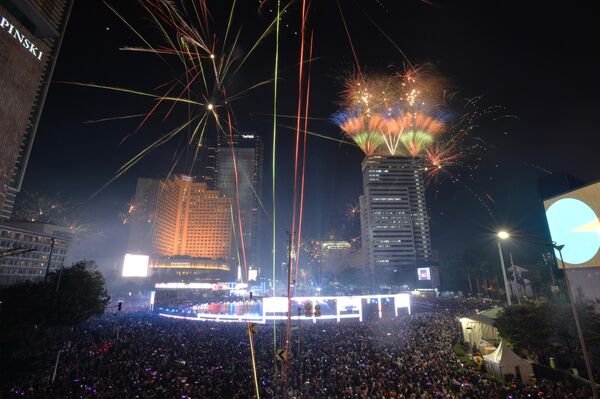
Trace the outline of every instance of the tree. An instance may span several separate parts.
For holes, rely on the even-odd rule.
[[[110,299],[104,286],[105,280],[101,272],[97,270],[94,261],[79,261],[69,268],[64,269],[62,273],[58,271],[50,274],[48,280],[48,284],[51,289],[58,287],[57,294],[53,296],[52,310],[47,320],[49,326],[69,326],[76,325],[94,316],[103,314]]]
[[[46,282],[32,282],[28,281],[10,286],[0,291],[0,300],[2,304],[0,311],[0,318],[3,328],[29,328],[33,327],[40,328],[68,326],[73,326],[95,315],[102,315],[110,299],[104,286],[105,282],[103,275],[95,269],[97,265],[92,261],[80,261],[61,271],[55,271],[50,273]]]
[[[49,345],[52,341],[51,329],[58,327],[67,327],[76,325],[95,315],[103,314],[110,299],[104,286],[104,277],[96,268],[95,262],[90,261],[80,261],[60,271],[50,273],[46,282],[34,282],[28,281],[9,286],[0,291],[0,374],[16,371],[21,364],[35,367],[35,362],[42,363],[46,360]]]
[[[511,306],[500,313],[494,325],[502,336],[512,346],[518,349],[524,349],[549,356],[554,356],[565,360],[572,366],[582,356],[571,306],[569,302],[559,302],[549,303],[545,301],[533,301]],[[592,355],[592,360],[600,363],[600,315],[592,302],[581,301],[576,305],[588,351]]]
[[[543,352],[548,346],[551,337],[555,335],[555,330],[552,321],[552,307],[548,302],[542,301],[532,301],[508,307],[499,314],[494,325],[498,330],[501,337],[508,341],[510,345],[516,348],[535,352],[539,354]]]
[[[566,302],[561,302],[553,305],[552,314],[552,321],[555,331],[555,335],[553,341],[555,352],[570,360],[571,366],[575,360],[582,355],[573,314],[570,303]],[[592,302],[584,300],[576,303],[577,310],[587,349],[591,356],[593,362],[600,364],[600,315]]]

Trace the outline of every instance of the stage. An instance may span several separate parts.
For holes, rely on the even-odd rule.
[[[291,320],[300,320],[316,322],[320,320],[335,320],[339,322],[343,320],[372,320],[396,317],[402,312],[411,313],[410,294],[406,293],[398,293],[396,294],[364,295],[356,296],[315,296],[293,297],[290,304],[291,314]],[[157,307],[153,310],[162,317],[199,321],[236,322],[250,322],[263,324],[275,320],[288,320],[288,302],[287,297],[266,297],[258,300],[238,302],[227,302],[180,306],[164,307]]]

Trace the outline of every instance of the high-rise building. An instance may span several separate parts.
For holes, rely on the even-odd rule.
[[[128,249],[131,253],[144,254],[151,254],[154,252],[153,247],[153,230],[161,184],[161,180],[148,178],[138,178],[134,199],[130,206],[128,218],[130,227]]]
[[[214,190],[208,190],[206,183],[193,181],[190,176],[178,175],[166,180],[146,179],[139,179],[134,202],[131,207],[136,208],[131,220],[129,251],[161,256],[187,256],[196,258],[219,259],[228,259],[230,253],[231,237],[231,200]]]
[[[247,265],[251,266],[256,264],[256,238],[258,233],[260,216],[259,209],[260,205],[259,198],[262,188],[262,165],[263,153],[262,144],[259,136],[254,134],[238,134],[233,137],[233,143],[222,139],[218,149],[217,166],[217,191],[232,199],[236,240],[231,250],[236,251],[234,258],[239,254],[240,260],[243,255],[243,249],[245,250]],[[236,185],[236,177],[232,153],[232,148],[236,158],[237,176],[237,182],[239,194],[239,204],[244,244],[242,248],[237,210]]]
[[[219,138],[218,137],[205,137],[202,146],[199,150],[193,165],[191,175],[199,181],[207,184],[208,189],[215,190],[217,187],[217,170],[218,144]]]
[[[363,177],[363,194],[360,198],[361,228],[362,247],[365,264],[371,269],[374,284],[391,283],[405,283],[410,284],[414,282],[416,267],[427,266],[432,259],[429,225],[424,192],[424,182],[421,172],[421,161],[417,158],[411,158],[395,156],[367,156],[362,163]]]
[[[0,53],[2,57],[0,64],[0,98],[2,102],[0,109],[0,215],[0,220],[8,220],[11,216],[16,195],[20,190],[47,92],[72,4],[72,0],[0,0]]]
[[[74,235],[70,228],[42,223],[15,223],[5,222],[0,224],[0,286],[27,280],[36,280],[43,279],[47,270],[52,271],[59,269],[64,262]]]

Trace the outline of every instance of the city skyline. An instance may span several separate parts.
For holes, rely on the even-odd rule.
[[[0,397],[63,398],[171,397],[176,398],[546,398],[599,399],[600,347],[600,165],[595,109],[600,105],[595,16],[592,4],[426,0],[258,0],[107,0],[88,2],[69,0],[0,0]]]
[[[528,87],[522,72],[485,49],[480,49],[467,30],[452,31],[451,48],[443,48],[438,28],[419,42],[406,41],[387,24],[385,9],[373,8],[368,12],[384,24],[394,41],[402,46],[415,63],[432,61],[441,68],[466,95],[485,94],[489,103],[504,106],[506,113],[519,118],[501,121],[495,127],[488,123],[480,134],[490,148],[451,172],[461,181],[456,183],[447,173],[427,193],[433,244],[444,258],[456,255],[473,246],[490,245],[490,232],[498,225],[512,225],[538,232],[545,230],[542,209],[532,213],[528,210],[539,205],[534,180],[550,171],[567,170],[585,180],[594,180],[594,173],[567,151],[567,157],[542,158],[533,150],[538,143],[557,149],[561,147],[559,129],[549,126],[547,118],[530,101],[512,96],[519,87]],[[150,86],[155,79],[154,70],[164,72],[159,62],[118,51],[124,43],[135,43],[136,39],[111,11],[102,5],[91,9],[75,4],[72,31],[79,30],[91,11],[103,18],[92,20],[87,41],[94,44],[94,51],[81,53],[65,52],[58,62],[55,81],[50,90],[48,118],[43,118],[24,188],[28,191],[57,192],[77,202],[85,202],[98,228],[111,237],[122,237],[106,247],[117,248],[126,239],[128,226],[122,226],[118,216],[132,197],[137,176],[165,176],[172,167],[171,147],[149,156],[139,165],[92,197],[114,174],[119,165],[140,149],[146,139],[141,133],[128,137],[140,121],[125,120],[91,124],[83,122],[148,110],[148,106],[129,96],[70,86],[60,82],[96,82],[98,70],[115,71],[101,83],[138,82],[140,86]],[[348,205],[356,203],[361,190],[360,152],[351,146],[309,136],[309,159],[306,184],[307,199],[305,237],[321,238],[333,231],[357,237],[359,231],[344,220]],[[331,37],[317,35],[320,57],[313,67],[325,78],[316,75],[312,83],[313,92],[311,110],[317,118],[327,119],[335,109],[335,98],[343,86],[338,77],[351,68],[353,61],[337,9],[318,4],[314,24],[319,25],[319,15],[336,15],[332,22],[338,28]],[[281,148],[277,162],[280,169],[277,197],[281,202],[277,235],[278,261],[285,261],[286,224],[291,224],[291,166],[292,122],[282,117],[278,127]],[[270,101],[246,102],[237,114],[236,130],[256,132],[265,141],[265,153],[270,154]],[[446,13],[465,21],[476,12],[488,20],[492,12],[506,12],[501,8],[489,6],[470,10],[466,5],[445,6],[440,9],[422,4],[406,5],[417,18],[430,18],[443,27]],[[382,35],[382,46],[389,46],[389,52],[383,54],[368,46],[363,35],[353,34],[360,61],[374,71],[389,63],[402,64],[404,59]],[[485,24],[478,22],[475,27],[499,43],[509,54],[528,57],[528,45],[517,40],[519,32],[541,41],[534,28],[518,18],[516,31],[505,37],[484,29]],[[531,79],[531,95],[545,105],[539,109],[555,109],[559,104],[544,102],[547,71],[536,61],[524,66]],[[309,129],[336,139],[342,138],[339,131],[329,120],[310,120]],[[290,45],[282,50],[286,57],[294,57],[297,38],[294,25],[282,28]],[[450,53],[464,48],[474,52],[469,65],[452,57]],[[65,48],[81,48],[84,39],[67,31]],[[280,105],[282,115],[294,112],[294,101],[284,96]],[[284,91],[296,92],[293,75],[288,73],[281,82]],[[270,183],[264,183],[262,199],[266,209],[271,209]],[[249,63],[249,74],[269,75],[273,70]],[[360,22],[361,10],[348,6],[348,21]],[[132,21],[139,21],[139,10],[126,6],[122,10]],[[273,42],[258,48],[257,60],[269,56]],[[260,263],[270,264],[270,248],[259,253]],[[491,82],[486,77],[507,73],[502,85]],[[550,53],[546,46],[539,46],[535,52],[545,60]],[[169,128],[156,123],[149,132],[151,136]],[[455,241],[459,224],[469,238]],[[106,257],[94,247],[87,249],[91,256]],[[515,188],[519,190],[521,201],[506,193]],[[146,74],[140,75],[139,64],[147,63]],[[101,103],[108,108],[104,111],[95,110],[93,105]],[[470,204],[471,212],[464,214],[462,203]],[[270,163],[265,163],[265,177],[271,174]],[[398,12],[396,5],[386,4],[391,12]],[[557,11],[549,9],[544,11],[552,18]],[[67,174],[65,179],[57,180],[58,172]],[[89,69],[72,67],[79,64],[90,65]],[[267,88],[256,95],[270,96]],[[88,148],[97,148],[94,152],[73,150]],[[535,19],[537,25],[545,26],[545,22]],[[574,80],[586,74],[572,74]],[[372,28],[372,35],[379,35],[376,28]],[[216,8],[216,15],[226,11]],[[576,112],[576,108],[569,106],[569,112]],[[70,143],[63,148],[56,143]],[[580,94],[588,96],[590,88]]]

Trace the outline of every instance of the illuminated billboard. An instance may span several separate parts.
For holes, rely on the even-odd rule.
[[[600,182],[598,182],[549,199],[543,202],[546,210],[546,216],[552,240],[558,245],[563,245],[562,254],[566,268],[577,268],[596,267],[600,266],[600,222],[598,218],[600,211]],[[560,253],[555,249],[556,256],[561,268]]]
[[[424,267],[426,268],[419,268],[417,269],[418,279],[420,281],[430,281],[431,279],[431,271],[429,267]]]
[[[122,275],[124,277],[148,277],[148,272],[149,256],[143,255],[126,254],[124,260]]]
[[[256,269],[250,268],[248,272],[248,281],[256,281],[258,277],[258,269]]]

